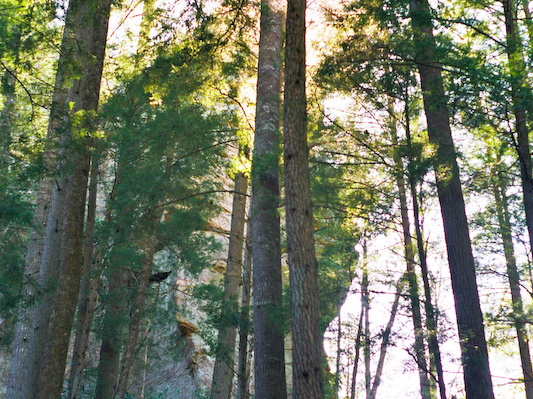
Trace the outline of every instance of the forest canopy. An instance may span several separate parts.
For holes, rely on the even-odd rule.
[[[329,0],[138,0],[0,0],[0,399],[94,398],[243,399],[395,398],[448,399],[533,398],[533,368],[530,345],[533,320],[533,172],[530,132],[533,122],[533,23],[529,1]]]

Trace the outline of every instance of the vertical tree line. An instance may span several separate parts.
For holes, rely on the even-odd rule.
[[[305,0],[228,0],[218,4],[187,2],[177,8],[147,0],[136,5],[108,0],[66,2],[0,0],[0,252],[0,343],[9,349],[6,398],[126,398],[135,397],[288,398],[387,397],[394,364],[408,364],[406,375],[416,376],[416,397],[427,399],[464,395],[467,399],[492,399],[501,393],[499,355],[523,372],[509,377],[520,395],[533,398],[533,374],[529,342],[533,229],[530,139],[531,103],[531,26],[529,3],[510,0],[443,4],[436,9],[428,0],[321,2],[318,6]],[[449,375],[454,360],[461,363],[462,382]],[[443,303],[448,282],[453,306]],[[440,348],[456,339],[455,353]]]

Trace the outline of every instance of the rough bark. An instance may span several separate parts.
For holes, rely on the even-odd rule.
[[[285,2],[281,0],[263,0],[261,4],[261,13],[255,132],[252,171],[252,200],[251,207],[252,229],[253,284],[254,350],[255,395],[257,399],[282,399],[287,396],[286,388],[283,325],[279,319],[282,303],[282,287],[279,206],[279,163],[280,153],[279,142],[282,48],[283,27],[285,16]]]
[[[243,266],[241,306],[239,337],[238,366],[237,387],[237,399],[249,399],[249,368],[248,337],[250,328],[250,306],[251,300],[252,256],[252,237],[251,220],[249,220],[247,227],[244,261]]]
[[[19,395],[23,397],[26,393],[25,388],[28,386],[24,384],[27,379],[27,374],[29,370],[26,366],[30,355],[28,338],[31,333],[32,321],[32,316],[31,312],[37,292],[36,287],[38,278],[40,257],[42,253],[43,237],[43,226],[47,216],[47,212],[51,194],[51,184],[44,185],[46,189],[43,193],[43,184],[40,184],[38,192],[38,199],[34,214],[33,229],[29,241],[20,302],[18,312],[18,317],[12,349],[11,369],[8,381],[7,391],[9,395]],[[0,169],[7,171],[10,163],[9,147],[11,143],[14,118],[13,112],[16,104],[15,70],[7,71],[6,69],[2,79],[2,94],[4,98],[4,106],[0,114]],[[15,60],[17,60],[20,44],[20,32],[16,32],[16,39]]]
[[[456,156],[450,125],[447,105],[440,64],[436,54],[436,44],[434,36],[430,9],[426,0],[410,0],[410,13],[415,45],[418,52],[415,59],[419,73],[430,142],[434,148],[434,166],[438,196],[441,209],[458,326],[467,399],[490,399],[494,398],[487,348],[476,280],[475,267],[470,238]]]
[[[495,175],[496,183],[493,187],[493,193],[495,201],[500,236],[502,240],[507,269],[507,276],[510,287],[513,310],[512,314],[514,325],[516,331],[526,394],[526,399],[533,399],[533,368],[529,344],[529,340],[520,289],[520,276],[517,265],[514,248],[506,189],[506,188],[501,176]]]
[[[63,223],[60,244],[56,245],[57,240],[53,238],[46,242],[40,276],[44,283],[57,273],[51,270],[59,267],[59,284],[53,298],[52,311],[46,336],[37,341],[37,347],[42,349],[38,394],[36,398],[45,399],[59,396],[62,390],[68,346],[73,318],[75,313],[79,291],[82,268],[83,227],[88,175],[90,166],[90,138],[86,137],[77,145],[70,141],[70,137],[64,137],[64,154],[67,160],[66,169],[60,172],[64,177],[56,179],[56,184],[52,199],[47,228],[47,240],[57,233],[55,227]],[[89,27],[84,30],[80,28],[77,43],[83,53],[81,60],[87,68],[84,77],[74,84],[79,98],[74,99],[73,112],[94,111],[98,106],[100,86],[104,60],[111,0],[102,0],[82,5],[84,20]],[[90,116],[81,128],[91,131],[95,128]],[[56,255],[59,250],[59,263],[56,263]],[[68,6],[73,8],[73,2]]]
[[[80,290],[80,299],[78,307],[76,328],[68,387],[67,399],[77,399],[79,396],[79,390],[81,385],[83,372],[85,368],[88,345],[89,334],[97,296],[96,291],[97,277],[95,274],[96,268],[92,266],[97,264],[93,256],[94,248],[94,240],[97,192],[99,169],[99,158],[96,152],[92,158],[87,210],[87,217],[84,242],[83,275]]]
[[[41,292],[37,289],[39,278],[40,261],[43,253],[44,233],[52,191],[51,179],[45,179],[40,183],[37,196],[38,200],[33,219],[33,230],[30,236],[27,252],[24,276],[22,298],[19,308],[19,317],[15,330],[7,389],[6,397],[11,399],[28,398],[35,391],[37,382],[30,380],[33,369],[32,365],[36,365],[35,352],[31,347],[35,334],[33,314],[35,309],[36,299]]]
[[[45,180],[40,189],[45,198],[52,190],[52,197],[48,213],[43,248],[38,245],[28,251],[43,249],[39,272],[39,286],[44,293],[34,311],[32,330],[25,337],[28,343],[21,357],[15,352],[11,376],[15,376],[11,380],[8,397],[41,398],[59,397],[62,387],[70,330],[76,306],[81,276],[83,226],[90,157],[89,146],[90,136],[77,137],[79,129],[90,131],[94,129],[90,115],[98,106],[100,84],[104,57],[110,6],[110,1],[102,0],[97,2],[71,1],[68,10],[51,111],[47,141],[51,147],[45,156],[45,164],[53,166],[57,157],[57,170],[52,189]],[[74,126],[71,117],[74,113],[84,114],[89,111],[81,126]],[[28,259],[39,259],[39,254],[28,252]],[[80,79],[69,80],[80,74]],[[38,221],[37,230],[43,221]],[[67,90],[67,82],[71,85]]]
[[[239,297],[239,288],[242,283],[242,268],[247,195],[248,185],[248,177],[240,171],[235,178],[231,223],[228,253],[224,283],[224,299],[220,321],[221,325],[218,332],[217,353],[212,380],[211,399],[231,399],[232,383],[235,372],[234,366],[236,335],[237,337],[237,323],[239,311],[238,301]]]
[[[312,207],[310,189],[310,176],[308,160],[306,95],[306,51],[305,47],[306,27],[306,0],[289,0],[287,9],[284,105],[284,158],[286,213],[287,249],[289,260],[291,299],[291,316],[293,355],[293,394],[296,399],[314,399],[323,397],[322,369],[321,364],[321,339],[319,327],[318,292],[318,268],[314,247]]]

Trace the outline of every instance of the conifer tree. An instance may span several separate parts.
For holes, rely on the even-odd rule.
[[[278,318],[282,304],[281,248],[280,237],[279,201],[280,115],[283,34],[285,17],[285,5],[283,0],[261,1],[261,12],[256,115],[252,170],[252,196],[251,200],[253,279],[254,361],[255,394],[257,399],[282,399],[287,396],[283,329]]]
[[[315,254],[313,232],[313,220],[308,159],[307,132],[306,67],[305,39],[306,35],[306,0],[289,0],[287,12],[285,64],[284,129],[284,159],[287,239],[287,250],[289,258],[291,301],[291,317],[293,352],[293,396],[297,399],[317,399],[323,397],[321,357],[322,352],[319,325],[318,280],[318,267]]]
[[[476,281],[475,268],[459,173],[450,125],[449,116],[440,65],[437,52],[430,9],[426,0],[412,0],[409,5],[415,47],[418,51],[415,60],[419,72],[430,141],[434,148],[434,165],[438,194],[443,222],[452,283],[462,356],[465,386],[468,399],[487,399],[494,398],[483,320]]]
[[[36,214],[36,229],[47,219],[41,260],[39,242],[29,248],[27,274],[39,272],[39,284],[45,293],[36,307],[33,319],[34,324],[32,332],[20,328],[15,341],[8,393],[8,397],[16,398],[21,397],[47,398],[59,396],[62,388],[71,325],[75,310],[81,275],[82,240],[85,202],[90,156],[89,146],[94,128],[94,112],[98,105],[100,84],[103,66],[111,1],[103,0],[92,4],[84,1],[71,1],[68,8],[49,124],[48,142],[52,148],[49,152],[47,164],[56,170],[55,182],[47,179],[41,183],[40,207],[45,207]],[[74,70],[81,67],[81,78]],[[45,210],[49,200],[50,210]],[[58,282],[57,287],[52,286],[52,282]]]

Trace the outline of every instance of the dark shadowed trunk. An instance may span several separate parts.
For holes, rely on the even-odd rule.
[[[87,135],[77,135],[77,131],[93,132],[95,128],[94,112],[98,105],[110,7],[110,0],[91,2],[72,0],[69,5],[57,75],[47,138],[49,147],[45,156],[45,164],[54,169],[57,158],[57,171],[51,187],[51,180],[43,182],[40,188],[44,209],[37,212],[36,217],[44,217],[49,202],[44,243],[41,247],[38,231],[44,220],[36,220],[37,237],[33,240],[36,245],[29,245],[28,262],[40,262],[39,267],[28,263],[27,274],[39,270],[39,285],[44,294],[34,309],[33,328],[21,339],[29,344],[19,348],[15,348],[8,391],[8,398],[48,398],[59,397],[62,388],[70,331],[78,297],[82,267],[82,249],[84,214],[90,159],[90,147],[91,138]],[[80,122],[74,123],[70,116],[78,112],[85,115]],[[71,80],[75,76],[82,76],[77,79]],[[51,192],[51,202],[47,200]],[[77,70],[81,65],[81,74]],[[42,247],[42,259],[39,252]]]
[[[241,307],[240,319],[239,338],[238,363],[237,388],[237,399],[249,399],[249,350],[248,337],[250,330],[250,312],[251,294],[252,262],[252,236],[251,219],[249,219],[247,227],[244,260],[243,265]]]
[[[295,399],[315,399],[323,397],[322,369],[321,365],[322,343],[319,327],[318,292],[318,268],[314,246],[312,205],[311,201],[307,138],[306,81],[306,50],[305,46],[306,30],[306,0],[289,0],[287,9],[284,105],[284,152],[287,246],[289,260],[291,299],[291,318],[293,354],[293,394]]]
[[[458,326],[467,399],[490,399],[494,398],[489,365],[487,344],[485,338],[483,320],[477,287],[474,262],[456,156],[450,125],[447,105],[440,65],[437,54],[430,9],[426,0],[410,0],[410,13],[417,56],[415,60],[419,72],[430,141],[434,148],[434,167],[438,194],[443,222]]]
[[[97,297],[96,289],[98,279],[97,270],[93,265],[98,264],[95,261],[93,252],[94,248],[94,238],[96,209],[97,191],[99,168],[99,158],[96,152],[92,159],[87,209],[87,218],[84,242],[83,275],[80,290],[80,299],[77,312],[77,319],[70,374],[68,388],[67,399],[77,399],[79,396],[79,390],[81,385],[83,372],[86,364],[86,356],[88,348],[89,333]]]

